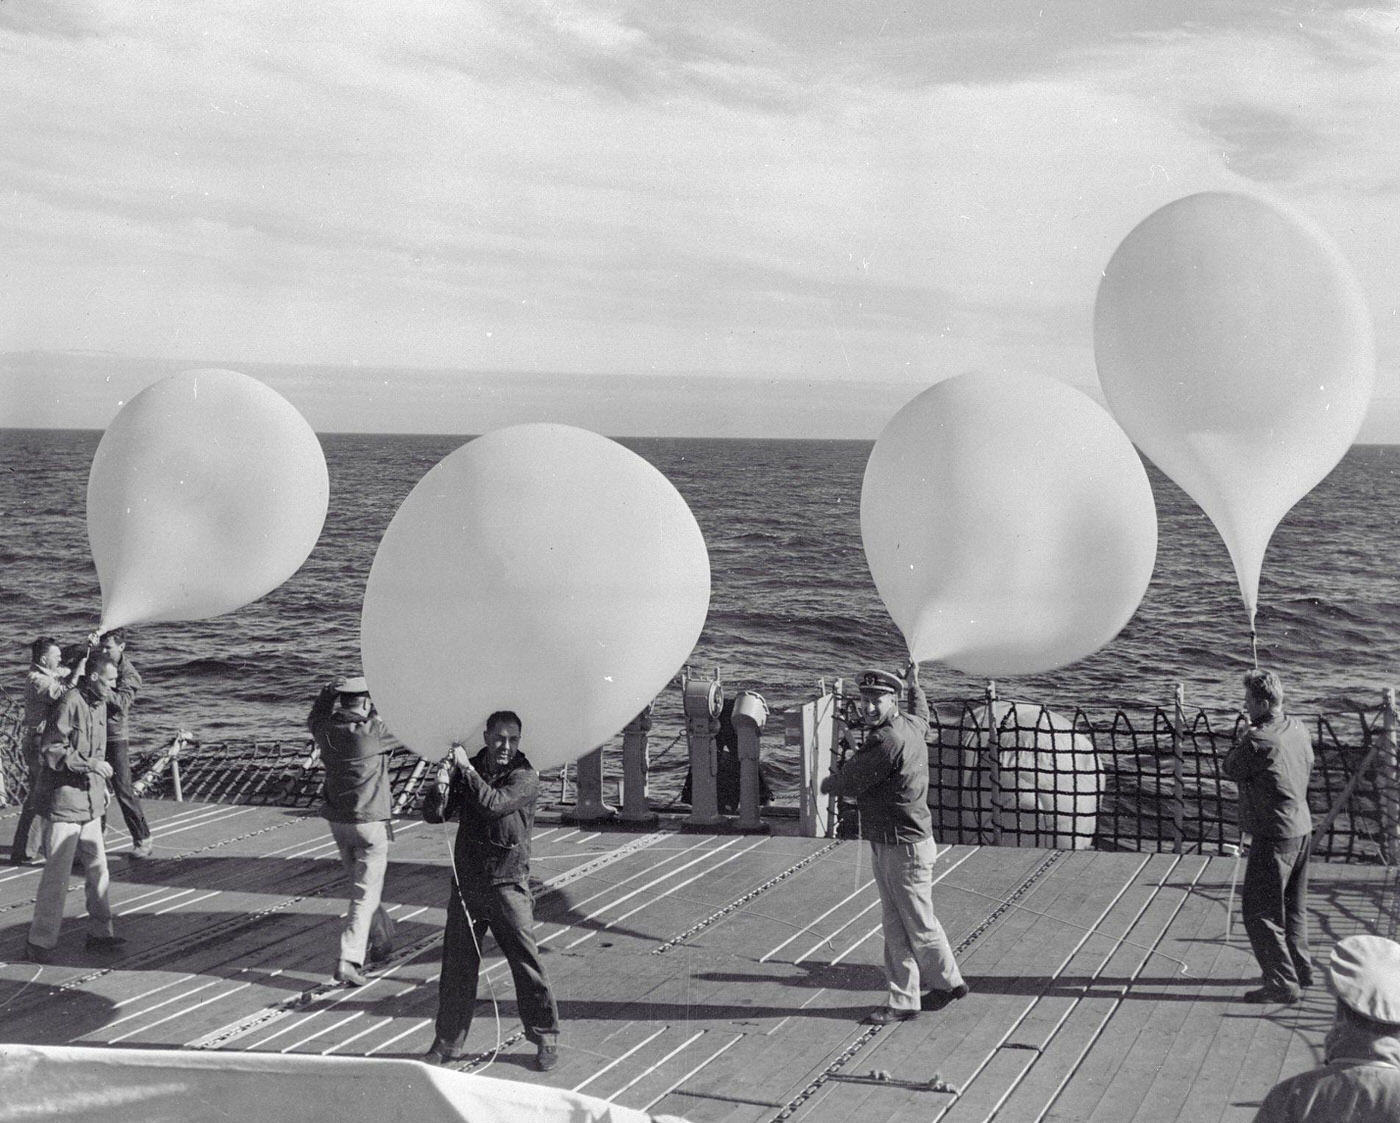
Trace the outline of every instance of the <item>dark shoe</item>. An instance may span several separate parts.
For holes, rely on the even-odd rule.
[[[85,942],[85,949],[89,952],[115,952],[127,942],[125,938],[114,935],[109,936],[101,935],[87,935]]]
[[[1297,1003],[1300,999],[1300,993],[1283,989],[1265,986],[1245,993],[1242,997],[1242,1001],[1252,1004],[1263,1005],[1275,1004],[1290,1005]]]
[[[949,990],[932,989],[922,994],[920,1001],[920,1009],[924,1011],[936,1011],[941,1010],[953,1002],[962,999],[970,993],[967,984],[961,984]]]
[[[556,1042],[542,1041],[538,1044],[535,1066],[538,1071],[547,1072],[555,1068],[558,1062],[558,1048]]]
[[[889,1025],[910,1020],[918,1016],[920,1010],[896,1010],[886,1005],[873,1010],[862,1020],[865,1025]]]
[[[38,964],[50,964],[52,961],[53,949],[43,948],[26,941],[24,953],[24,957],[27,961]]]
[[[343,983],[353,987],[360,987],[366,985],[369,980],[361,971],[360,966],[347,961],[341,960],[337,965],[334,974],[335,981]]]
[[[392,954],[393,950],[393,946],[391,942],[387,942],[377,945],[371,945],[368,951],[368,959],[370,963],[381,963],[388,959]]]
[[[438,1066],[442,1066],[459,1061],[466,1055],[462,1053],[454,1053],[440,1040],[435,1040],[429,1051],[421,1058],[423,1063]]]
[[[128,854],[128,858],[140,860],[151,857],[153,853],[153,846],[149,837],[136,843]]]

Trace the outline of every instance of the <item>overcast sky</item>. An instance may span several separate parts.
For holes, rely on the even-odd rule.
[[[143,0],[0,0],[0,424],[102,425],[145,382],[190,364],[243,368],[282,390],[320,428],[473,432],[514,419],[574,421],[598,374],[643,391],[610,397],[613,434],[666,431],[676,417],[727,436],[723,411],[694,412],[700,387],[752,385],[775,404],[821,395],[831,408],[805,431],[860,436],[934,379],[972,369],[1040,371],[1093,388],[1092,309],[1099,274],[1125,233],[1163,203],[1203,189],[1245,190],[1290,203],[1332,234],[1360,276],[1377,327],[1382,403],[1362,439],[1400,439],[1400,382],[1400,2],[1356,6],[1222,0],[871,2],[792,0],[532,0],[188,4]],[[872,394],[832,403],[821,383],[872,384]]]

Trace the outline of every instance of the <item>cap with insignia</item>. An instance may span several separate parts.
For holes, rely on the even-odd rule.
[[[882,693],[898,693],[904,685],[902,680],[896,675],[887,671],[876,669],[864,670],[859,676],[858,681],[859,690],[863,693],[877,694]]]

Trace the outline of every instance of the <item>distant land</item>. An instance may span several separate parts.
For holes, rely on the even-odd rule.
[[[356,432],[474,434],[518,423],[547,421],[578,426],[612,437],[649,436],[773,439],[874,439],[899,408],[948,371],[898,381],[861,379],[857,373],[842,381],[731,373],[543,373],[255,363],[226,359],[145,359],[91,351],[0,352],[0,428],[104,429],[123,404],[146,386],[167,375],[198,368],[228,368],[261,380],[291,401],[317,432]],[[1376,397],[1357,443],[1400,444],[1400,398]],[[1098,387],[1077,387],[1102,404]]]

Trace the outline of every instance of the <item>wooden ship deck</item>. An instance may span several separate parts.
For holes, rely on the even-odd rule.
[[[683,833],[674,822],[646,832],[570,827],[542,813],[534,844],[538,931],[563,1018],[559,1068],[536,1074],[515,1013],[509,970],[492,950],[463,1070],[578,1090],[631,1107],[703,1121],[850,1120],[1247,1121],[1274,1081],[1318,1063],[1333,1004],[1323,984],[1295,1007],[1250,1007],[1237,1001],[1256,971],[1238,922],[1225,940],[1233,858],[953,846],[940,856],[934,901],[974,993],[942,1011],[885,1029],[857,1023],[882,998],[880,912],[863,843],[804,837]],[[119,957],[84,952],[81,877],[71,879],[69,915],[54,965],[39,967],[21,959],[39,867],[3,867],[0,887],[0,1042],[416,1058],[431,1041],[452,829],[398,820],[384,898],[400,928],[397,951],[360,990],[330,984],[345,882],[328,829],[316,814],[283,808],[150,801],[157,856],[141,863],[122,856],[130,841],[111,829],[114,908],[127,945]],[[1337,939],[1359,931],[1396,932],[1396,870],[1377,866],[1315,865],[1311,929],[1319,963]]]

